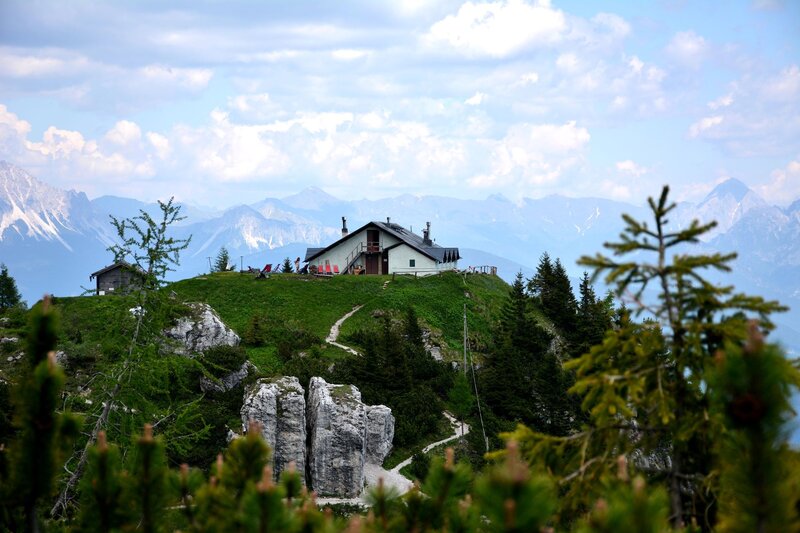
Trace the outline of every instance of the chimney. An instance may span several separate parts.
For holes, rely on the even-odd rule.
[[[388,226],[390,223],[390,217],[387,217],[386,222]]]
[[[423,243],[427,245],[432,245],[432,242],[430,238],[430,222],[426,222],[426,229],[423,230]]]
[[[342,228],[341,232],[342,236],[343,237],[347,236],[349,232],[347,227],[346,224],[346,217],[343,216],[342,219]]]

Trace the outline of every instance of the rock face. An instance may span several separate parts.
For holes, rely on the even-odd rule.
[[[181,345],[178,352],[184,355],[202,352],[210,348],[221,345],[234,346],[239,345],[240,339],[235,332],[226,326],[212,308],[206,304],[191,304],[192,312],[191,316],[179,318],[176,325],[164,333],[166,337],[179,341]]]
[[[313,377],[310,384],[308,408],[309,446],[309,476],[312,488],[321,496],[355,497],[362,491],[364,484],[364,469],[366,446],[366,409],[357,388],[351,385],[340,385],[328,384],[323,378]]]
[[[260,380],[245,393],[244,403],[240,412],[244,431],[247,430],[250,420],[255,420],[260,423],[262,435],[273,451],[273,475],[276,480],[289,463],[294,461],[298,471],[302,473],[306,467],[306,405],[303,388],[296,377],[283,377],[276,380],[264,379]]]
[[[217,381],[204,377],[200,377],[200,387],[203,392],[218,392],[220,393],[228,391],[239,385],[248,375],[250,371],[255,371],[258,369],[251,363],[247,361],[239,368],[222,377]],[[55,355],[58,357],[58,353]]]
[[[386,457],[391,452],[394,433],[394,428],[395,420],[389,407],[382,405],[366,406],[366,462],[372,464],[381,465]]]
[[[273,451],[273,471],[276,479],[292,460],[299,471],[304,474],[312,489],[322,496],[357,497],[364,487],[365,465],[380,465],[391,450],[395,421],[390,408],[382,405],[364,406],[359,390],[355,386],[330,384],[318,377],[312,378],[306,403],[303,389],[296,377],[283,377],[275,379],[261,379],[245,392],[244,403],[240,413],[244,430],[252,419],[260,423],[262,435]]]

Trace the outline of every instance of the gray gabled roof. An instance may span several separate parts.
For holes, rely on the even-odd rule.
[[[143,276],[146,274],[140,267],[132,265],[125,261],[118,261],[95,272],[90,275],[90,280],[91,280],[100,275],[112,270],[119,268],[125,269],[139,274]]]
[[[399,225],[389,222],[384,222],[372,221],[359,228],[324,248],[308,248],[306,253],[305,262],[311,261],[322,253],[335,247],[348,240],[368,227],[375,227],[397,238],[403,243],[434,260],[438,262],[452,262],[461,259],[458,248],[453,247],[449,248],[442,247],[434,243],[426,243],[422,237]],[[398,245],[395,245],[386,249],[389,249]]]

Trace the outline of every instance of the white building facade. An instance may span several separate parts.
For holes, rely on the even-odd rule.
[[[433,243],[430,237],[430,223],[420,236],[397,224],[391,223],[389,219],[385,222],[371,222],[352,232],[347,231],[345,218],[343,218],[342,238],[325,248],[308,248],[305,260],[309,269],[328,274],[358,274],[377,275],[400,274],[428,275],[455,269],[460,258],[458,248],[446,248]]]

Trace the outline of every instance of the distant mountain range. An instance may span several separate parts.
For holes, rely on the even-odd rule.
[[[351,230],[369,221],[390,219],[419,233],[427,221],[432,222],[432,238],[442,245],[459,247],[463,258],[459,265],[498,265],[500,275],[509,281],[519,271],[530,277],[544,251],[559,259],[576,280],[583,270],[574,263],[579,256],[601,251],[603,243],[617,238],[623,226],[621,216],[624,212],[638,219],[649,219],[648,208],[605,199],[552,196],[515,203],[497,194],[484,200],[463,200],[445,197],[404,195],[377,200],[343,200],[311,187],[287,198],[266,198],[249,205],[238,205],[222,211],[182,204],[182,212],[188,218],[175,228],[176,237],[192,236],[191,246],[181,255],[181,267],[171,276],[176,279],[206,272],[221,247],[225,245],[237,267],[281,262],[286,257],[304,257],[306,247],[328,245],[340,236],[341,216],[345,216]],[[158,206],[133,199],[107,196],[91,200],[82,192],[61,190],[45,184],[15,165],[0,161],[0,261],[6,264],[29,304],[46,292],[58,295],[76,295],[90,285],[88,275],[113,261],[106,249],[116,239],[108,215],[122,218],[136,215],[142,209],[155,215]],[[735,285],[739,290],[781,300],[793,310],[777,318],[780,339],[794,351],[800,348],[800,198],[786,209],[768,204],[739,180],[730,179],[716,187],[701,203],[680,203],[671,219],[672,228],[687,226],[693,219],[718,222],[718,227],[698,246],[701,251],[739,252],[733,275],[719,276],[720,282]]]

